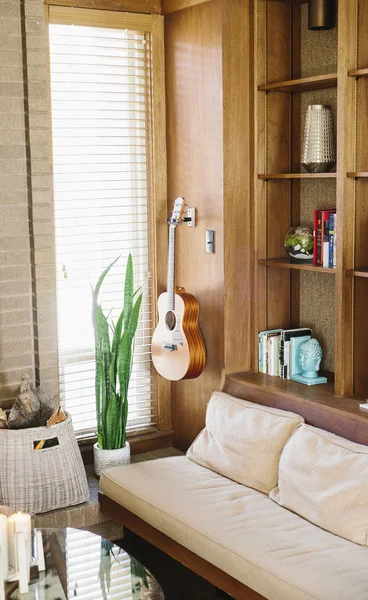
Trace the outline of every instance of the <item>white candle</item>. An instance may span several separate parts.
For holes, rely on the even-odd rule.
[[[17,539],[16,544],[17,548],[18,566],[18,572],[19,590],[21,594],[28,593],[28,585],[30,578],[30,574],[29,561],[27,551],[28,551],[26,543],[26,534],[22,531],[20,531],[15,534]]]
[[[17,571],[19,567],[18,562],[17,550],[16,535],[20,533],[24,534],[24,539],[25,543],[27,560],[29,565],[31,564],[32,545],[31,540],[31,519],[30,515],[19,512],[12,515],[8,518],[8,545],[9,565],[13,567]]]
[[[3,572],[3,557],[2,548],[0,545],[0,600],[5,600],[5,576]]]
[[[31,517],[30,515],[19,512],[15,514],[15,533],[23,533],[25,541],[27,554],[27,561],[29,565],[31,564],[32,554],[32,538]]]
[[[46,570],[45,563],[42,534],[40,530],[35,530],[35,542],[36,554],[38,569],[39,573]]]
[[[2,569],[2,575],[4,579],[8,577],[8,554],[7,531],[7,518],[4,514],[0,514],[0,540]]]
[[[7,532],[8,554],[8,563],[9,567],[15,571],[17,571],[18,567],[16,547],[16,540],[14,526],[14,515],[13,515],[7,519]]]

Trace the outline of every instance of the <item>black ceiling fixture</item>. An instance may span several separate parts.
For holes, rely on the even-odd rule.
[[[311,30],[326,30],[334,28],[335,8],[335,0],[309,0],[308,5],[308,28]]]

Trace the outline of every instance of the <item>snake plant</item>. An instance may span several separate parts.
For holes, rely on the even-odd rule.
[[[98,445],[100,449],[118,449],[124,447],[126,443],[126,430],[128,414],[128,392],[133,360],[133,347],[142,299],[142,293],[135,299],[140,290],[134,291],[133,263],[131,254],[129,254],[125,275],[124,294],[124,305],[116,323],[110,322],[103,312],[102,308],[98,301],[99,292],[105,278],[118,259],[118,258],[105,268],[92,292],[92,316],[95,339],[95,356],[96,366],[95,385]]]

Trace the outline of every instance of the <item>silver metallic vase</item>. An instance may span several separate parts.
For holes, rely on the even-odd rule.
[[[336,152],[334,131],[331,107],[327,105],[309,105],[307,110],[305,124],[301,161],[303,167],[309,172],[327,172],[336,164]]]

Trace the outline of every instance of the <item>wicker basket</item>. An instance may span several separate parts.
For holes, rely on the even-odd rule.
[[[67,420],[48,428],[43,427],[15,430],[0,430],[0,503],[31,514],[40,513],[81,503],[89,499],[89,490],[83,463],[72,425],[71,417],[67,414]],[[58,445],[38,450],[34,450],[34,442],[57,438]]]

